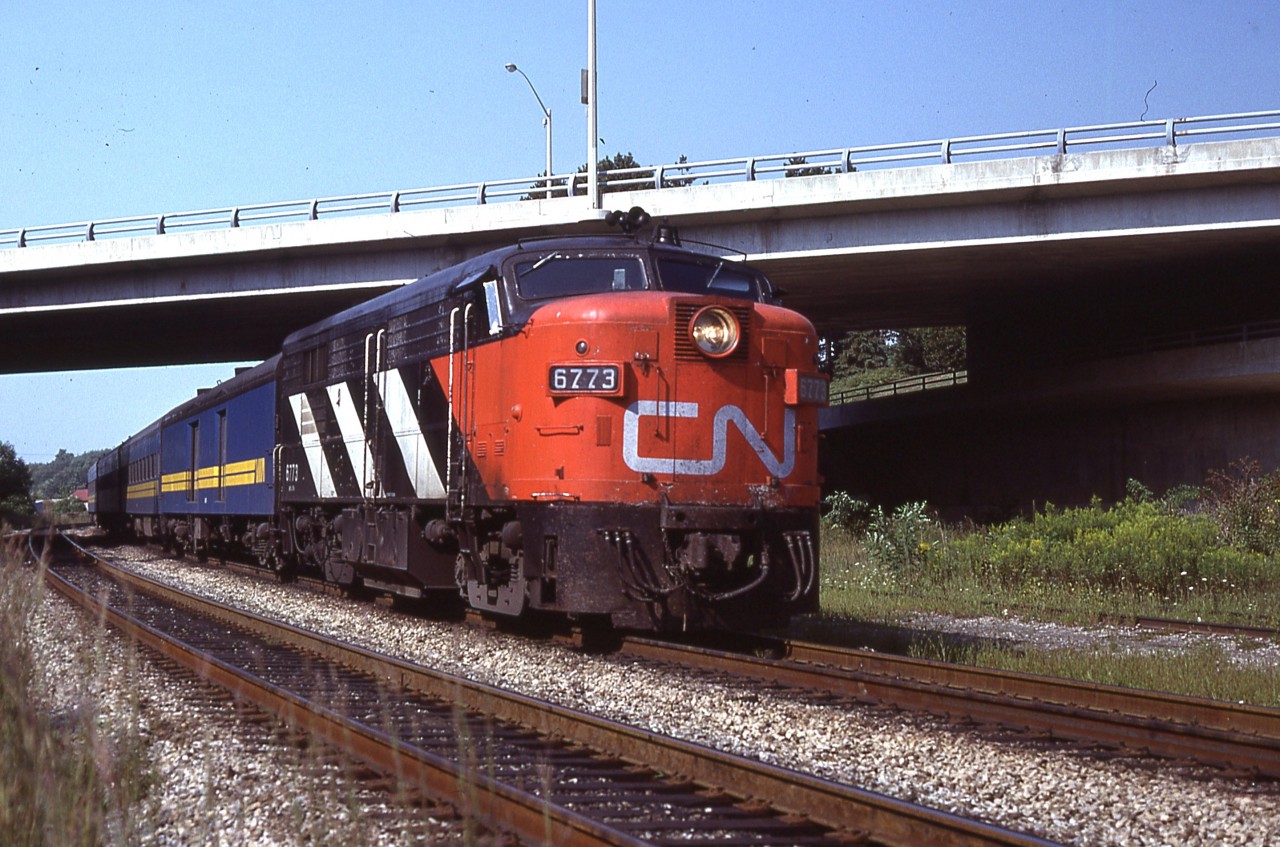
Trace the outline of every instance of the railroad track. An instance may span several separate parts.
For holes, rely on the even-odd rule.
[[[727,670],[780,684],[837,693],[860,701],[940,714],[958,720],[999,725],[1049,738],[1200,763],[1244,775],[1274,778],[1280,775],[1280,710],[1196,698],[887,655],[883,653],[787,640],[751,638],[755,650],[787,661],[787,665],[772,665],[730,651],[718,652],[641,638],[625,639],[624,652],[721,672]],[[1136,624],[1182,629],[1197,625],[1206,631],[1265,634],[1267,629],[1152,619],[1140,619]]]
[[[1119,617],[1103,616],[1099,622],[1132,626],[1138,628],[1178,633],[1197,633],[1232,636],[1265,640],[1280,640],[1280,629],[1273,627],[1231,623],[1200,621],[1191,621],[1149,616]]]
[[[442,798],[496,832],[512,834],[523,843],[582,844],[837,844],[1044,845],[1041,839],[679,741],[403,662],[188,595],[99,562],[97,568],[52,569],[50,578],[57,589],[92,609],[106,573],[113,609],[101,612],[126,633],[295,726],[318,736],[434,798]]]
[[[859,649],[747,636],[751,654],[640,637],[625,638],[620,649],[626,654],[698,668],[711,672],[750,676],[771,684],[800,687],[860,701],[937,714],[953,719],[1005,726],[1051,738],[1199,763],[1250,776],[1280,779],[1280,709],[1268,708],[885,654]]]
[[[1176,633],[1195,633],[1234,636],[1264,640],[1280,640],[1280,626],[1270,626],[1212,621],[1190,620],[1144,615],[1101,613],[1095,617],[1098,625],[1154,630]],[[991,604],[982,615],[1002,618],[1010,614],[1030,620],[1065,619],[1070,617],[1065,610],[1038,606],[1021,606],[1005,602],[999,605]],[[896,649],[895,644],[910,641],[913,633],[897,625],[866,622],[861,625],[864,638],[889,644],[885,649]],[[891,592],[874,590],[875,595],[889,597]],[[947,632],[927,634],[946,637]]]

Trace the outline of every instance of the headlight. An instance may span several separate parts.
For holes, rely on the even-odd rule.
[[[737,346],[740,338],[740,330],[738,322],[733,314],[720,306],[707,306],[696,313],[690,323],[690,335],[694,343],[701,352],[710,357],[719,358],[731,354]]]

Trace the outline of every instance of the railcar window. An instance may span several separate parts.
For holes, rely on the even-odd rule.
[[[309,384],[326,379],[328,375],[328,347],[322,346],[305,351],[304,370],[304,381]]]
[[[710,294],[754,300],[760,300],[760,287],[756,275],[742,271],[724,262],[703,263],[682,261],[670,259],[660,259],[657,263],[663,289],[689,293]]]
[[[498,334],[502,325],[499,298],[498,280],[488,280],[483,283],[488,320],[488,331],[490,335]]]
[[[638,257],[571,256],[553,252],[533,261],[516,264],[516,273],[520,295],[525,299],[543,299],[615,291],[635,291],[647,288],[643,265]]]

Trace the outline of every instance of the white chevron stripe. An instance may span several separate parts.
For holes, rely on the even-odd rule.
[[[419,498],[441,498],[445,496],[445,489],[431,456],[402,376],[399,370],[393,368],[383,374],[384,378],[378,380],[386,412],[405,464],[406,471]]]
[[[329,466],[322,449],[319,435],[311,408],[305,393],[291,395],[289,399],[315,487],[317,495],[323,498],[336,496],[336,491]]]
[[[327,386],[327,391],[334,414],[343,438],[343,442],[363,495],[369,496],[378,495],[371,483],[375,476],[375,465],[356,406],[349,394],[345,382]]]

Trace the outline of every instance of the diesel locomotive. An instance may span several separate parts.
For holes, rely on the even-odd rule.
[[[245,554],[280,572],[311,572],[333,583],[416,598],[447,592],[485,613],[515,616],[549,613],[639,630],[761,627],[817,607],[819,494],[817,409],[827,401],[827,378],[818,367],[818,340],[808,319],[783,307],[768,278],[748,266],[684,244],[670,226],[640,227],[647,216],[634,210],[610,215],[627,225],[624,233],[528,239],[442,270],[287,336],[279,355],[187,401],[103,457],[90,474],[90,507],[102,527],[197,556]]]

